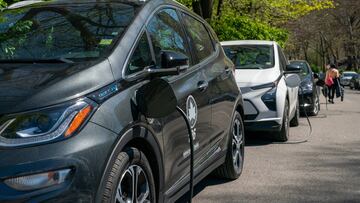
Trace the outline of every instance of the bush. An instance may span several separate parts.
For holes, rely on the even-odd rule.
[[[310,65],[313,72],[315,73],[319,73],[321,70],[321,68],[315,64],[312,64]]]

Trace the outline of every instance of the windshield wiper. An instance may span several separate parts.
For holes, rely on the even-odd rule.
[[[264,69],[260,67],[241,67],[237,66],[236,69]]]
[[[70,64],[75,62],[69,59],[63,58],[52,58],[50,59],[10,59],[0,60],[0,63],[33,63],[70,63]]]

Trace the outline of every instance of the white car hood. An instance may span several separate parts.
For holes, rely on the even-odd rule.
[[[235,78],[237,83],[239,87],[250,87],[254,86],[268,83],[273,82],[279,77],[280,73],[279,71],[274,70],[274,68],[270,68],[268,69],[236,69],[235,72]]]

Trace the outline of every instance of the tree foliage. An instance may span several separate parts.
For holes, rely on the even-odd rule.
[[[256,40],[270,40],[277,41],[282,47],[285,43],[288,37],[288,32],[284,29],[273,27],[265,23],[255,20],[250,19],[249,17],[233,15],[226,15],[221,18],[215,19],[211,22],[213,28],[218,35],[219,39],[223,41],[228,40],[245,40],[249,39]]]
[[[206,18],[214,28],[221,40],[240,39],[274,40],[283,46],[286,42],[289,34],[288,30],[282,26],[289,21],[297,19],[313,11],[320,10],[333,7],[333,0],[177,0],[192,9],[204,18],[203,13],[213,13],[210,17],[206,16]],[[208,9],[207,5],[212,5],[212,7]],[[211,9],[211,12],[206,10]],[[205,2],[211,2],[211,4],[207,3]]]

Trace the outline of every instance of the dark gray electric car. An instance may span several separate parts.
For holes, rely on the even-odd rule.
[[[300,110],[302,114],[308,113],[306,114],[313,116],[319,115],[318,114],[320,110],[320,101],[315,81],[314,74],[310,66],[307,61],[303,60],[296,60],[289,62],[292,64],[299,67],[300,71],[299,75],[301,79],[301,81],[299,93],[299,100]]]
[[[69,1],[27,1],[13,5],[1,12],[0,21],[0,202],[14,201],[49,202],[173,202],[188,190],[189,179],[189,141],[185,122],[179,113],[174,112],[160,118],[144,116],[137,92],[152,81],[162,78],[170,84],[176,96],[176,102],[187,114],[194,135],[195,163],[195,183],[214,170],[224,178],[236,179],[242,172],[244,153],[243,110],[241,96],[233,76],[233,64],[225,56],[215,34],[206,22],[179,4],[169,0]],[[168,98],[159,99],[153,106],[166,107]]]

